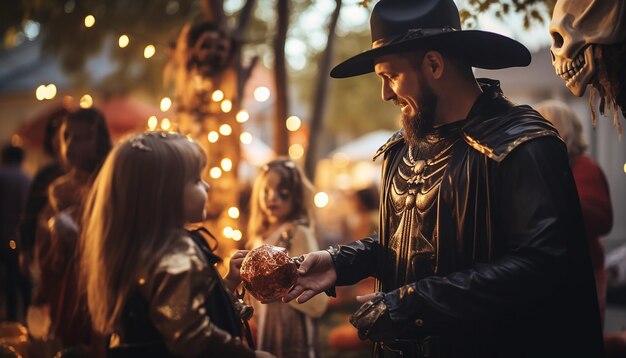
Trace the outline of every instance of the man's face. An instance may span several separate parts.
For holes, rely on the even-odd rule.
[[[402,111],[402,123],[407,141],[412,144],[432,128],[434,120],[434,113],[437,102],[437,98],[432,89],[425,79],[421,69],[421,58],[416,55],[402,55],[394,54],[380,57],[376,60],[375,71],[382,81],[382,99],[386,101],[393,101]]]

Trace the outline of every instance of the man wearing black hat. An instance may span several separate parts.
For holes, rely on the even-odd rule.
[[[471,67],[495,69],[529,65],[531,55],[521,43],[493,33],[461,30],[458,11],[452,0],[382,0],[374,7],[371,18],[373,48],[347,60],[332,69],[331,77],[340,78],[375,72],[382,80],[382,99],[396,103],[403,113],[403,128],[375,153],[384,157],[379,234],[356,242],[308,254],[300,268],[299,281],[284,301],[298,297],[300,303],[323,291],[331,292],[336,285],[350,285],[370,275],[377,278],[377,293],[360,298],[364,305],[350,318],[362,337],[376,342],[375,357],[603,357],[602,339],[594,283],[577,193],[569,167],[566,149],[554,128],[529,106],[515,106],[504,97],[496,80],[475,80]]]

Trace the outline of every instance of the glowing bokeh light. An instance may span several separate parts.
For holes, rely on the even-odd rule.
[[[237,113],[236,118],[237,122],[242,123],[248,121],[249,117],[249,113],[245,110],[241,110]]]
[[[219,139],[219,135],[216,131],[212,131],[208,133],[207,138],[210,143],[215,143]]]
[[[229,217],[235,219],[239,218],[240,214],[240,212],[238,208],[236,207],[230,207],[227,212],[228,212]]]
[[[214,91],[211,97],[213,101],[218,102],[224,99],[224,94],[221,90],[218,90]]]
[[[221,110],[225,113],[229,113],[232,109],[232,103],[230,100],[226,99],[221,104]]]
[[[42,99],[43,101],[46,97],[46,91],[47,93],[46,85],[45,85],[41,84],[43,85],[38,86],[36,90],[36,98],[41,101]]]
[[[93,105],[93,98],[88,94],[86,94],[82,96],[79,103],[80,107],[84,109],[89,108]]]
[[[294,159],[295,160],[302,158],[304,154],[304,149],[302,145],[300,144],[294,144],[289,147],[288,151],[290,158]]]
[[[158,124],[158,120],[156,116],[150,116],[148,120],[148,128],[151,130],[155,130]]]
[[[270,89],[264,86],[259,86],[261,87],[257,87],[254,91],[254,98],[259,102],[263,102],[267,101],[270,97]]]
[[[160,125],[162,130],[166,131],[170,129],[171,127],[171,121],[167,118],[163,118]]]
[[[144,56],[147,60],[148,59],[154,56],[156,52],[156,49],[154,45],[147,45],[144,49]]]
[[[232,239],[235,241],[240,241],[242,238],[242,232],[239,230],[233,230],[232,235]]]
[[[209,174],[211,178],[215,179],[220,178],[222,174],[222,170],[218,167],[213,167],[212,169],[211,167]]]
[[[319,193],[315,194],[314,199],[315,206],[319,208],[323,208],[327,206],[329,202],[329,197],[327,193],[323,192],[317,192]]]
[[[242,132],[240,136],[240,141],[244,144],[249,144],[251,143],[253,139],[252,135],[248,132]]]
[[[229,136],[231,133],[232,135],[232,128],[230,125],[226,124],[222,124],[219,129],[220,134],[224,135],[225,136]]]
[[[125,35],[121,35],[118,40],[118,44],[120,48],[124,48],[128,46],[130,41],[129,37],[128,36],[124,34]]]
[[[220,163],[222,169],[226,172],[228,172],[232,170],[233,164],[232,160],[228,158],[223,158]]]
[[[288,130],[293,132],[298,130],[301,126],[301,121],[299,117],[295,116],[290,116],[286,121],[286,126]]]
[[[161,111],[164,112],[168,111],[171,107],[172,103],[171,99],[169,97],[165,97],[161,99],[160,106]]]
[[[95,24],[96,19],[95,18],[93,15],[87,15],[84,19],[84,23],[85,27],[90,28],[94,26]]]

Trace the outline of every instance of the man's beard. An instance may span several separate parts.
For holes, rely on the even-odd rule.
[[[404,139],[409,145],[414,146],[428,133],[433,130],[434,118],[434,113],[437,103],[437,97],[431,88],[424,80],[420,85],[423,90],[421,95],[417,100],[418,110],[416,114],[412,116],[410,116],[403,114],[402,119],[402,126],[404,130]]]

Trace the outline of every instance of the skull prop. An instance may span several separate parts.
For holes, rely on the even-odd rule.
[[[188,69],[196,69],[203,77],[211,77],[217,74],[227,66],[231,57],[232,49],[231,39],[212,22],[206,22],[193,26],[189,32],[187,40],[187,48],[189,49],[187,65]]]
[[[557,0],[550,25],[552,62],[557,74],[565,81],[566,85],[574,95],[581,97],[585,92],[587,85],[592,85],[599,93],[601,97],[600,110],[603,114],[605,103],[613,104],[617,118],[618,114],[617,107],[626,108],[626,101],[619,101],[619,86],[626,87],[626,79],[624,75],[623,64],[626,59],[626,0]]]

